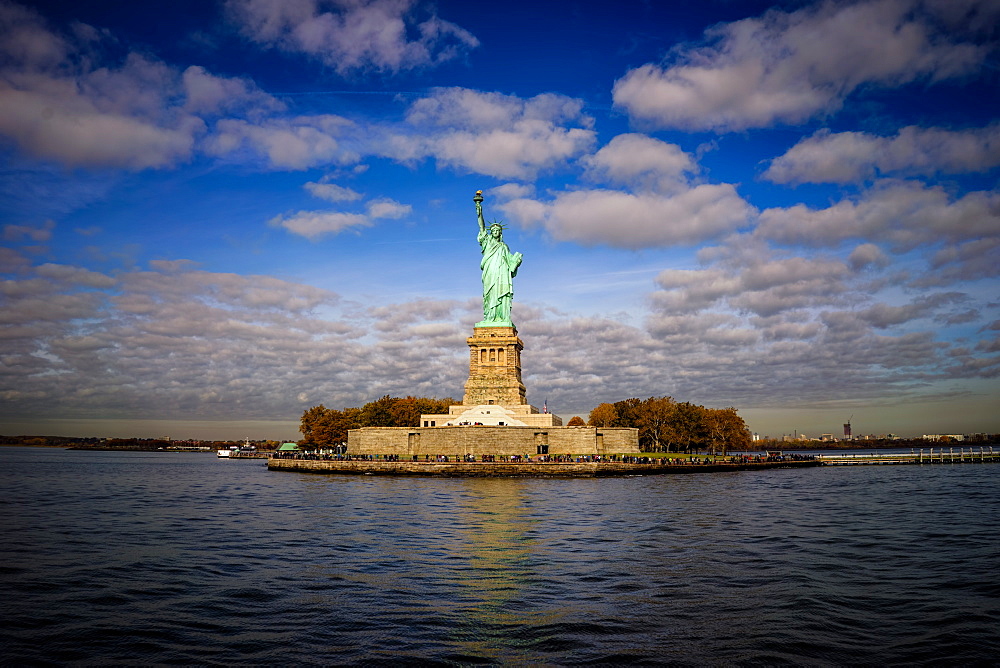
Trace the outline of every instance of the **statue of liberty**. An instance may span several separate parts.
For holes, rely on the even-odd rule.
[[[482,253],[481,267],[483,290],[483,320],[475,326],[513,326],[510,315],[513,292],[513,279],[516,275],[523,257],[520,252],[512,254],[502,237],[503,227],[500,223],[495,222],[487,229],[482,210],[482,191],[478,191],[473,198],[476,204],[479,228],[478,239]]]

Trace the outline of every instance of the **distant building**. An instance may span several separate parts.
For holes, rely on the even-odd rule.
[[[935,441],[940,441],[944,440],[961,442],[965,440],[965,436],[962,434],[925,434],[920,437],[924,440]]]

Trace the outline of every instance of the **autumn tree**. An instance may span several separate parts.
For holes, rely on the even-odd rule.
[[[618,415],[614,405],[609,403],[603,403],[591,410],[588,425],[596,427],[611,427],[615,426],[618,420]]]
[[[618,417],[614,425],[610,426],[631,427],[637,427],[642,411],[642,400],[636,398],[624,399],[613,404]]]
[[[723,455],[730,450],[748,450],[752,442],[752,436],[749,429],[741,417],[739,417],[735,408],[730,407],[723,409],[706,409],[704,421],[709,444],[714,453],[721,447]]]
[[[385,395],[379,399],[368,403],[362,406],[359,418],[362,426],[369,427],[391,427],[396,426],[393,411],[393,406],[398,399]]]
[[[706,427],[704,419],[706,409],[702,406],[686,402],[676,404],[676,410],[674,422],[678,437],[678,449],[689,451],[703,447],[707,440]]]
[[[305,410],[300,422],[300,430],[303,435],[303,444],[319,447],[327,447],[341,444],[347,441],[348,431],[359,427],[360,408],[346,408],[342,411],[334,409],[328,409],[321,405]]]
[[[347,441],[349,430],[364,427],[419,427],[420,414],[446,414],[449,406],[458,403],[452,398],[439,399],[408,396],[404,398],[398,398],[385,395],[379,399],[365,404],[362,408],[329,409],[322,405],[310,408],[303,413],[300,424],[304,444],[320,447],[338,445]]]
[[[651,397],[641,403],[636,412],[637,416],[634,426],[639,427],[639,440],[644,450],[655,452],[664,451],[676,439],[674,420],[676,409],[676,402],[669,396],[663,397]]]
[[[586,426],[586,424],[580,416],[573,416],[568,422],[566,426]]]
[[[303,414],[300,421],[300,430],[306,443],[313,443],[319,429],[328,409],[322,404],[309,408]]]

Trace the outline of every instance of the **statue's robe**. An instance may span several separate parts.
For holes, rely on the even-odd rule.
[[[508,247],[503,241],[495,239],[488,228],[479,232],[478,238],[482,251],[481,265],[484,307],[484,322],[502,322],[510,320],[510,306],[513,294],[512,278],[516,276],[522,257],[520,253],[511,254]]]

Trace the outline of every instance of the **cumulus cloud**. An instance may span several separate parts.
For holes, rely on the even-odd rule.
[[[216,124],[214,134],[206,143],[206,153],[218,156],[228,156],[243,151],[265,158],[270,166],[279,168],[301,170],[320,165],[335,164],[347,164],[357,160],[358,156],[355,151],[345,148],[337,138],[351,123],[346,119],[333,115],[318,115],[287,118],[273,118],[254,123],[239,119],[222,119]]]
[[[133,51],[119,62],[104,64],[95,44],[107,36],[88,26],[79,26],[74,35],[62,35],[51,29],[36,12],[7,2],[0,5],[0,41],[3,59],[0,69],[0,133],[12,139],[25,154],[72,166],[121,168],[135,170],[168,168],[191,158],[208,129],[205,117],[236,111],[256,115],[283,110],[283,105],[246,79],[218,77],[195,65],[183,71]],[[225,135],[215,141],[216,147],[235,140]],[[281,163],[282,152],[272,145],[271,150]]]
[[[984,171],[1000,165],[1000,125],[994,124],[985,128],[961,131],[951,131],[939,128],[904,127],[893,137],[882,137],[862,132],[846,132],[834,133],[824,130],[801,140],[784,154],[773,160],[762,176],[773,182],[786,184],[809,183],[847,183],[863,181],[880,174],[933,174],[937,172],[952,173]]]
[[[249,79],[220,77],[212,74],[200,66],[190,66],[182,73],[182,83],[185,95],[184,107],[193,113],[209,115],[248,108],[255,114],[285,110],[285,104],[262,91]]]
[[[725,131],[801,122],[817,114],[836,111],[850,93],[865,85],[898,86],[920,78],[935,81],[963,74],[982,61],[988,49],[962,39],[961,31],[938,34],[934,20],[917,0],[879,0],[844,2],[828,1],[792,12],[773,9],[760,16],[717,26],[706,31],[707,45],[684,48],[675,54],[671,65],[646,64],[630,71],[614,85],[614,102],[636,120],[657,127]]]
[[[371,227],[377,219],[398,219],[411,214],[412,207],[387,198],[377,198],[366,203],[366,213],[359,213],[328,211],[300,211],[290,216],[279,215],[268,221],[268,225],[284,228],[290,232],[314,240],[329,235],[334,235],[352,228]]]
[[[941,328],[979,321],[984,301],[962,292],[934,292],[907,298],[892,282],[872,281],[873,275],[888,275],[897,270],[875,244],[860,244],[844,258],[832,255],[801,255],[770,249],[751,237],[735,236],[701,254],[706,266],[696,269],[666,269],[655,278],[658,289],[651,297],[646,329],[656,342],[653,347],[669,357],[674,386],[687,388],[682,397],[724,385],[732,396],[744,396],[743,401],[760,405],[789,382],[797,388],[798,398],[785,400],[802,404],[829,400],[836,394],[843,398],[875,397],[887,390],[905,395],[918,393],[917,386],[964,372],[970,377],[988,378],[997,370],[1000,360],[981,349],[978,353],[963,352],[940,336]],[[956,353],[962,360],[960,371],[951,359]]]
[[[848,258],[848,263],[855,272],[870,267],[886,267],[889,263],[889,259],[876,244],[865,243],[859,245],[852,250]]]
[[[587,190],[558,193],[552,201],[547,203],[521,199],[502,204],[502,208],[528,224],[540,224],[557,240],[578,242],[586,245],[603,244],[616,247],[635,249],[649,247],[692,244],[722,236],[746,224],[751,209],[729,184],[702,184],[671,196],[632,193],[608,190]]]
[[[815,247],[837,245],[845,240],[856,239],[887,242],[899,253],[922,245],[946,241],[956,243],[978,238],[1000,236],[1000,193],[975,191],[954,198],[941,187],[916,182],[887,180],[879,182],[855,199],[844,199],[824,209],[813,209],[801,204],[789,207],[765,209],[760,215],[760,223],[755,232],[761,238],[784,244],[798,244]]]
[[[1000,277],[1000,264],[997,260],[1000,255],[1000,237],[995,236],[991,238],[976,239],[945,247],[934,253],[929,262],[929,269],[912,282],[917,287],[939,287],[961,282],[995,278]]]
[[[421,20],[415,0],[362,0],[348,3],[317,0],[230,0],[225,4],[229,14],[247,38],[259,44],[313,57],[342,74],[360,70],[374,70],[392,73],[439,64],[463,55],[480,44],[475,36],[463,28],[430,14]]]
[[[847,265],[836,259],[808,259],[801,256],[774,259],[758,258],[743,264],[724,264],[706,269],[692,270],[666,270],[657,275],[656,282],[664,291],[653,294],[653,299],[658,308],[673,312],[697,312],[716,306],[765,317],[786,311],[829,306],[839,304],[851,271]]]
[[[595,139],[591,118],[582,113],[582,101],[555,94],[543,94],[527,99],[496,93],[489,93],[460,88],[442,88],[413,103],[407,113],[405,125],[386,130],[386,134],[376,149],[380,154],[402,162],[411,162],[431,157],[441,165],[502,178],[530,179],[542,171],[553,169],[589,150]],[[565,127],[573,123],[578,127]]]
[[[593,155],[582,160],[593,180],[605,181],[647,191],[669,192],[684,188],[688,175],[697,171],[697,167],[691,155],[686,153],[679,147],[642,134],[625,134],[617,136]]]
[[[300,211],[288,217],[281,215],[275,217],[268,221],[269,225],[285,228],[292,233],[314,240],[327,235],[339,233],[350,228],[369,227],[373,224],[369,217],[358,213],[320,211]]]
[[[0,370],[0,393],[4,414],[118,417],[171,417],[181,412],[193,419],[296,419],[305,408],[320,403],[337,407],[362,404],[384,394],[460,395],[467,371],[464,337],[479,315],[479,302],[429,299],[371,305],[347,304],[334,292],[274,278],[202,271],[184,260],[162,260],[148,269],[101,275],[73,265],[44,264],[0,284],[0,333],[5,343]],[[720,252],[720,265],[699,270],[665,271],[656,279],[663,294],[680,289],[705,308],[683,310],[656,300],[645,324],[633,325],[597,316],[583,318],[521,305],[517,326],[527,345],[523,359],[530,400],[545,399],[564,414],[584,413],[601,401],[666,394],[700,403],[746,406],[804,404],[880,397],[889,391],[902,400],[920,393],[917,386],[953,373],[986,378],[997,371],[995,330],[962,351],[938,340],[929,332],[905,331],[920,319],[963,317],[950,308],[970,301],[959,293],[939,293],[898,303],[881,302],[852,292],[853,269],[833,258],[765,257],[750,265],[735,265]],[[814,306],[764,314],[736,310],[727,302],[743,294],[788,289],[817,297]],[[821,284],[834,295],[819,301]]]

